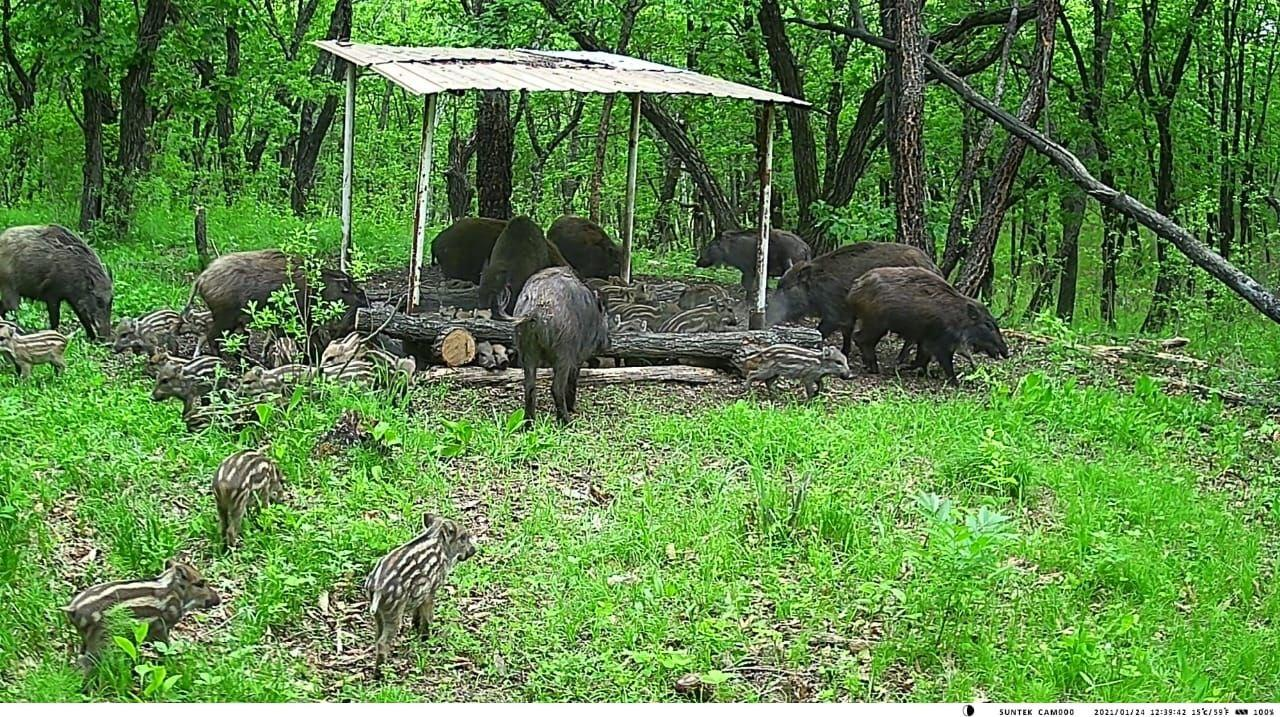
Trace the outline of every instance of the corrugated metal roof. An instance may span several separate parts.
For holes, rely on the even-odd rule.
[[[625,93],[703,95],[809,107],[802,100],[682,69],[619,55],[600,52],[438,47],[430,48],[388,46],[327,40],[313,42],[317,47],[363,68],[368,68],[417,96],[453,90],[509,90],[554,91],[609,94]]]

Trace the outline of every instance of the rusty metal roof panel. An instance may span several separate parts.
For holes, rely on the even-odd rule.
[[[445,47],[423,48],[364,44],[327,40],[313,43],[320,49],[374,72],[417,96],[452,90],[507,90],[556,91],[607,94],[626,93],[703,95],[809,107],[808,103],[791,97],[678,68],[629,57],[600,52]]]

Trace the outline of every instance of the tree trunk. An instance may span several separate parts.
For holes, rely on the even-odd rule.
[[[987,279],[1004,215],[1008,205],[1009,193],[1025,153],[1026,143],[1012,136],[991,178],[987,194],[988,198],[970,244],[970,254],[955,287],[973,297]],[[1035,125],[1046,102],[1047,85],[1053,54],[1056,23],[1059,7],[1057,0],[1041,0],[1038,11],[1036,48],[1032,64],[1030,81],[1019,114],[1019,121],[1030,126]]]
[[[964,156],[956,186],[955,199],[948,226],[943,258],[940,266],[944,276],[949,277],[967,253],[967,244],[964,240],[964,221],[969,213],[974,184],[979,169],[985,161],[987,150],[994,136],[995,122],[988,120],[983,124],[976,140]],[[994,93],[994,100],[997,104],[1002,100],[1008,68],[1008,53],[1019,24],[1017,6],[1013,6],[1003,35]]]
[[[299,114],[299,128],[291,158],[293,179],[290,189],[291,208],[296,216],[304,216],[315,184],[315,167],[325,138],[335,117],[340,98],[336,88],[345,76],[346,63],[327,53],[321,53],[318,61],[313,65],[311,76],[319,81],[326,77],[330,87],[324,100],[318,107],[312,101],[303,102]],[[350,37],[352,18],[352,0],[336,0],[325,39],[346,39]]]
[[[663,180],[658,193],[658,205],[654,217],[650,237],[657,246],[667,247],[674,245],[678,234],[674,214],[674,202],[681,173],[681,165],[678,157],[671,153],[667,153],[664,158],[664,169]]]
[[[892,29],[892,36],[897,39],[898,51],[887,54],[890,104],[886,105],[885,122],[894,186],[898,241],[921,249],[932,258],[936,251],[928,235],[926,223],[923,130],[924,80],[923,56],[926,42],[921,22],[922,0],[881,0],[881,15],[883,27]]]
[[[475,135],[465,139],[456,133],[455,125],[455,133],[451,135],[448,148],[448,163],[445,175],[449,209],[451,221],[456,221],[469,215],[472,201],[475,193],[468,175],[468,167],[476,145]]]
[[[588,188],[588,217],[597,224],[601,223],[601,211],[602,193],[607,153],[607,144],[612,112],[616,97],[613,93],[604,96],[601,113],[595,139],[592,171]],[[619,38],[615,52],[625,56],[637,14],[644,6],[644,0],[629,0],[623,9]]]
[[[819,196],[818,163],[809,109],[788,104],[783,108],[791,137],[792,163],[797,200],[798,226],[810,226],[812,206]],[[758,18],[768,54],[770,67],[782,93],[803,100],[805,96],[803,78],[791,48],[777,0],[762,0]]]
[[[232,90],[226,87],[218,89],[215,109],[219,155],[222,173],[226,205],[231,205],[240,190],[241,170],[238,144],[233,143],[234,121],[232,99]],[[224,75],[229,81],[238,77],[240,60],[240,39],[237,25],[238,17],[235,11],[230,11],[226,21],[225,36],[226,57]]]
[[[126,230],[134,211],[133,200],[134,186],[142,172],[147,169],[152,149],[148,140],[148,133],[154,119],[155,113],[147,93],[155,63],[155,54],[169,20],[172,8],[170,0],[148,0],[139,22],[135,51],[120,82],[120,114],[117,168],[119,172],[115,185],[111,219],[121,233]]]
[[[84,139],[83,173],[79,226],[81,232],[86,232],[103,219],[104,203],[104,169],[103,128],[112,113],[112,102],[107,90],[109,80],[99,52],[101,36],[100,0],[83,0],[80,7],[83,38],[86,50],[81,79],[83,114],[81,125]]]
[[[783,343],[814,349],[821,348],[822,338],[814,328],[780,325],[767,330],[699,333],[614,332],[610,338],[610,347],[603,355],[624,359],[665,362],[694,361],[727,367],[732,365],[734,354],[743,348],[768,346]],[[385,323],[385,335],[410,341],[426,346],[432,345],[443,334],[455,328],[465,329],[477,340],[513,345],[513,322],[487,319],[447,319],[427,314],[408,315],[401,313],[390,316],[391,307],[385,306],[359,310],[356,317],[357,329],[368,332]]]
[[[38,77],[42,63],[38,58],[30,68],[25,67],[18,57],[13,47],[10,26],[12,15],[11,0],[0,0],[0,50],[14,80],[4,84],[14,105],[14,120],[21,123],[26,112],[34,109]]]
[[[512,190],[512,166],[514,150],[514,129],[510,116],[510,97],[507,91],[484,91],[481,96],[477,112],[476,131],[476,182],[479,216],[509,220],[513,215],[511,202]]]
[[[603,184],[607,154],[608,133],[611,122],[611,115],[616,95],[610,94],[603,97],[602,109],[595,138],[592,170],[588,188],[588,219],[597,224],[601,224],[601,208]]]
[[[1079,258],[1079,240],[1085,212],[1085,194],[1074,187],[1069,187],[1060,202],[1062,214],[1062,235],[1056,258],[1060,273],[1056,312],[1057,317],[1068,324],[1072,323],[1077,293]]]
[[[1173,167],[1174,163],[1171,123],[1172,106],[1186,69],[1195,30],[1210,1],[1198,0],[1185,27],[1177,55],[1167,73],[1160,73],[1159,84],[1153,81],[1153,65],[1158,59],[1155,46],[1156,0],[1142,0],[1143,37],[1138,85],[1156,123],[1159,142],[1159,153],[1156,183],[1156,211],[1166,217],[1172,218],[1175,208]],[[1169,319],[1174,281],[1165,243],[1157,238],[1157,259],[1159,267],[1150,307],[1142,328],[1145,333],[1162,330]]]

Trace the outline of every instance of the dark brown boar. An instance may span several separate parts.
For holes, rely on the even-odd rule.
[[[754,286],[757,256],[757,244],[760,234],[760,229],[725,231],[718,237],[702,247],[695,265],[704,268],[720,265],[732,266],[742,272],[741,285],[749,289]],[[768,251],[767,276],[782,277],[794,264],[811,259],[811,248],[794,233],[771,228]]]
[[[842,349],[848,355],[851,349],[853,322],[847,306],[847,295],[854,281],[871,269],[889,266],[906,266],[919,267],[937,274],[941,273],[925,253],[917,248],[904,244],[884,242],[861,242],[844,246],[806,262],[795,265],[783,276],[767,305],[766,320],[769,325],[797,320],[806,316],[820,316],[819,332],[826,336],[837,330],[842,331]],[[908,350],[904,345],[902,358]]]
[[[309,286],[301,260],[289,257],[277,249],[264,250],[227,254],[213,261],[197,278],[188,307],[196,294],[201,296],[213,317],[206,338],[211,351],[218,352],[215,340],[227,333],[244,329],[250,320],[249,306],[266,307],[273,292],[284,286],[287,274],[291,277],[295,303],[309,338],[308,353],[316,358],[331,337],[344,336],[354,329],[356,308],[368,307],[368,298],[349,276],[340,271],[325,269],[321,271],[322,286],[319,297],[314,296],[314,288]],[[346,308],[337,319],[321,323],[313,321],[311,317],[316,297],[327,303],[342,304]]]
[[[855,338],[867,370],[873,373],[879,371],[875,348],[887,332],[897,333],[907,344],[918,343],[921,348],[914,366],[924,371],[931,359],[938,361],[951,385],[958,384],[952,361],[957,350],[964,354],[976,349],[994,358],[1009,356],[1008,348],[994,319],[986,307],[974,300],[961,294],[937,274],[918,267],[887,267],[869,270],[854,283],[847,296],[850,311],[860,325]]]
[[[543,365],[553,368],[552,392],[559,420],[566,424],[576,407],[578,377],[582,364],[609,347],[608,323],[603,302],[567,267],[553,267],[539,272],[529,279],[516,302],[514,335],[516,348],[524,374],[525,422],[530,425],[536,417],[536,370]]]
[[[606,235],[601,227],[588,219],[571,215],[563,215],[553,222],[547,232],[547,239],[557,248],[568,263],[584,278],[603,278],[620,275],[623,257],[621,248]]]
[[[517,216],[508,222],[506,227],[496,241],[488,263],[482,273],[478,291],[478,304],[496,313],[509,313],[512,309],[511,303],[518,297],[529,278],[544,268],[569,265],[555,247],[547,241],[540,227],[528,216]]]
[[[488,261],[496,241],[507,225],[506,220],[478,217],[466,217],[456,221],[437,235],[431,245],[431,263],[439,265],[444,276],[452,279],[478,283],[485,265]]]
[[[69,230],[57,225],[12,227],[0,234],[0,320],[16,311],[22,298],[44,302],[48,309],[50,328],[58,331],[60,324],[60,308],[63,301],[69,303],[90,339],[105,340],[112,336],[113,281],[97,255],[85,242]]]

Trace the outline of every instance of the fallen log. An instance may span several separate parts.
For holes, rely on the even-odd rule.
[[[477,286],[473,284],[423,284],[420,311],[424,313],[438,312],[444,307],[473,310],[479,307]],[[385,291],[372,290],[368,292],[369,299],[377,303],[394,303],[396,299],[403,298],[403,292],[393,294]]]
[[[647,382],[668,382],[694,384],[730,383],[736,380],[733,376],[715,369],[689,366],[672,365],[668,366],[650,366],[603,369],[582,368],[579,378],[580,383],[591,385],[620,384]],[[444,367],[432,367],[415,375],[415,382],[450,381],[464,385],[487,386],[519,384],[523,381],[523,371],[519,369],[492,371],[477,367],[448,368]],[[549,381],[552,376],[551,369],[539,369],[538,381]]]
[[[822,337],[815,329],[793,326],[776,326],[766,330],[705,333],[618,332],[610,335],[611,347],[603,356],[629,360],[676,362],[696,361],[701,364],[728,367],[735,352],[745,347],[762,348],[783,343],[816,350],[822,347]],[[390,316],[390,306],[380,306],[357,311],[357,331],[368,332],[386,322],[383,333],[413,344],[432,346],[441,334],[455,328],[466,329],[477,341],[513,345],[513,322],[479,318],[451,319],[429,314],[408,315],[401,313]]]

